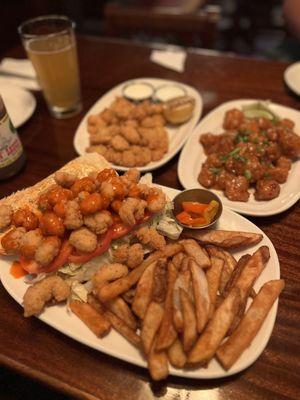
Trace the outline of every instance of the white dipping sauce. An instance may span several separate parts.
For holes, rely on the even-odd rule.
[[[154,90],[152,86],[149,84],[141,82],[136,82],[138,83],[133,83],[126,86],[123,91],[124,96],[131,100],[138,101],[140,101],[149,98],[153,95]]]
[[[186,95],[186,90],[183,88],[177,85],[165,85],[156,89],[155,94],[155,99],[162,102],[165,102],[172,99]]]

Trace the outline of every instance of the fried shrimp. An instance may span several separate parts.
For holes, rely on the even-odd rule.
[[[33,259],[36,251],[41,244],[43,239],[42,233],[40,229],[37,229],[26,232],[23,237],[22,237],[19,251],[22,256],[28,259]]]
[[[84,222],[87,227],[97,235],[105,233],[108,229],[113,224],[113,220],[110,213],[107,211],[100,211],[88,216],[84,217]]]
[[[164,236],[158,233],[155,228],[141,227],[135,233],[135,235],[142,244],[148,245],[152,248],[154,249],[161,250],[166,246],[166,242]]]
[[[166,202],[166,197],[162,190],[158,188],[151,188],[149,195],[147,197],[147,209],[152,213],[156,213],[161,211],[164,209]]]
[[[83,224],[83,219],[78,202],[74,200],[73,200],[66,202],[65,211],[65,215],[64,224],[66,228],[71,230],[80,228]]]
[[[44,238],[36,250],[34,258],[35,258],[35,261],[42,265],[49,265],[58,254],[61,246],[61,241],[58,237],[54,236],[51,236],[49,237]]]
[[[139,220],[141,220],[144,216],[144,212],[147,205],[146,201],[134,198],[129,197],[123,201],[119,211],[119,215],[123,222],[128,225],[133,226]]]
[[[87,228],[86,227],[82,227],[72,232],[69,238],[69,241],[71,245],[72,245],[78,250],[82,252],[91,252],[95,250],[97,246],[97,238],[96,234],[91,231]]]
[[[134,268],[141,264],[143,260],[144,254],[143,248],[140,243],[136,243],[131,246],[127,244],[122,245],[113,251],[113,255],[114,261],[127,264],[129,268]]]
[[[54,178],[57,184],[65,188],[70,188],[75,182],[77,178],[76,175],[62,171],[57,171],[54,176]]]
[[[127,190],[131,190],[130,189],[133,185],[137,184],[140,178],[140,172],[136,169],[130,169],[124,173],[125,174],[121,176],[122,183],[123,183]]]
[[[7,254],[16,254],[19,250],[21,244],[22,238],[26,232],[25,228],[21,227],[17,227],[19,228],[14,228],[10,230],[2,237],[1,242],[2,247],[3,247]]]
[[[1,231],[8,227],[11,223],[13,212],[13,210],[11,206],[9,205],[1,205],[0,208],[0,231]]]
[[[27,289],[23,299],[24,315],[25,317],[29,317],[33,315],[38,315],[43,309],[46,303],[53,299],[56,302],[61,302],[67,299],[70,293],[70,288],[64,280],[58,276],[48,276]]]

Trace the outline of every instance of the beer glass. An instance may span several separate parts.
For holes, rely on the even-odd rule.
[[[79,112],[82,108],[76,43],[74,32],[75,23],[65,16],[51,15],[37,17],[24,22],[17,28],[28,56],[32,63],[37,75],[37,78],[41,87],[50,112],[55,118],[66,118]]]

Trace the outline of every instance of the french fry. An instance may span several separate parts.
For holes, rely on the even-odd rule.
[[[151,301],[152,297],[153,280],[154,272],[156,266],[156,262],[151,263],[142,275],[137,285],[133,302],[132,303],[132,309],[135,314],[141,319],[143,319],[145,315],[147,309]]]
[[[92,294],[88,294],[87,298],[87,302],[100,314],[104,315],[106,311],[106,307]]]
[[[161,251],[157,251],[153,253],[136,268],[129,273],[128,275],[102,287],[98,294],[99,298],[103,303],[114,298],[130,289],[134,284],[136,284],[146,268],[155,261],[161,258],[167,257],[165,258],[171,257],[176,254],[182,250],[182,245],[178,243],[169,244]]]
[[[218,292],[222,270],[223,269],[224,261],[221,259],[217,257],[213,256],[211,256],[211,268],[207,270],[206,275],[207,282],[208,286],[208,290],[210,298],[210,303],[209,318],[213,315],[216,305]]]
[[[236,282],[240,275],[242,271],[251,257],[249,254],[245,254],[247,255],[244,255],[238,260],[237,265],[236,265],[230,278],[226,284],[226,285],[222,293],[222,296],[225,298],[228,294],[230,290],[234,285],[235,287]]]
[[[152,300],[157,302],[160,303],[164,302],[165,298],[166,298],[167,286],[167,259],[163,258],[158,260],[157,261],[156,266],[154,270],[153,279],[153,281]]]
[[[177,333],[174,327],[173,322],[173,296],[174,286],[177,276],[177,270],[173,263],[169,261],[168,265],[167,290],[165,302],[164,307],[164,313],[163,317],[158,333],[156,343],[156,350],[162,350],[166,349],[171,346],[171,345],[177,337]]]
[[[105,314],[108,319],[115,330],[117,331],[123,336],[130,342],[134,345],[138,347],[140,347],[141,341],[140,336],[138,336],[134,330],[130,328],[125,324],[123,320],[122,320],[117,316],[113,313],[111,311],[107,310]]]
[[[120,297],[115,297],[117,298],[113,299],[106,303],[107,308],[125,322],[131,329],[136,330],[137,328],[137,321],[130,308],[124,300]]]
[[[123,299],[129,304],[132,304],[134,300],[136,289],[137,288],[132,288],[122,294]]]
[[[151,347],[152,347],[155,336],[161,324],[163,317],[164,313],[164,309],[162,304],[158,303],[159,302],[152,301],[149,306],[147,310],[144,318],[140,335],[144,351],[146,355],[150,352]]]
[[[82,302],[75,300],[70,303],[70,308],[73,313],[84,322],[89,329],[98,337],[103,337],[109,332],[110,328],[110,323],[107,319],[104,314],[98,313],[90,304]]]
[[[183,331],[183,319],[181,307],[180,296],[180,287],[187,293],[192,293],[191,287],[190,289],[191,283],[191,274],[189,266],[189,258],[187,257],[182,260],[181,268],[178,276],[175,282],[173,293],[173,320],[175,328],[179,333]]]
[[[183,348],[185,352],[188,352],[193,346],[197,339],[197,324],[195,311],[194,306],[191,301],[187,293],[180,287],[180,299],[182,307],[183,319]]]
[[[209,268],[211,264],[210,259],[207,253],[204,248],[201,247],[195,240],[191,239],[185,239],[187,240],[182,240],[181,242],[187,255],[195,259],[196,263],[202,268]]]
[[[284,280],[275,280],[265,283],[262,287],[236,329],[226,342],[220,346],[216,354],[219,361],[226,370],[230,369],[232,366],[238,359],[247,347],[249,347],[252,341],[260,329],[272,306],[284,287]]]
[[[217,309],[208,324],[206,328],[197,341],[195,345],[190,352],[188,356],[188,362],[193,364],[197,363],[198,364],[203,365],[210,361],[226,334],[238,309],[240,301],[240,296],[239,289],[233,288],[227,297],[223,301]]]
[[[177,338],[173,343],[168,349],[167,352],[168,358],[172,366],[176,368],[183,368],[186,363],[187,358],[182,345],[181,341]]]
[[[222,294],[234,270],[237,263],[233,256],[228,252],[224,250],[218,248],[214,246],[208,248],[208,253],[212,256],[218,257],[224,261],[224,263],[220,279],[219,287],[219,291],[221,295]]]
[[[224,248],[230,248],[243,247],[257,244],[262,240],[263,236],[262,234],[259,234],[247,232],[234,231],[216,230],[190,230],[186,229],[188,230],[184,230],[182,236],[195,239],[196,240],[203,244],[210,244]]]
[[[176,269],[179,270],[181,265],[182,260],[184,259],[185,255],[183,252],[178,252],[180,253],[175,254],[172,259],[172,261]]]
[[[198,333],[202,332],[207,322],[209,317],[210,305],[210,299],[208,285],[205,273],[204,272],[193,259],[190,259],[189,266],[190,266],[193,288],[194,299],[195,305],[196,318],[197,324],[197,329]]]
[[[168,360],[167,355],[165,351],[157,351],[155,348],[155,342],[154,342],[149,352],[148,357],[148,366],[150,374],[153,380],[157,380],[156,381],[164,379],[168,376],[169,372],[168,365]]]
[[[241,319],[244,314],[246,307],[248,298],[252,288],[256,280],[261,273],[269,259],[270,255],[269,250],[267,246],[261,246],[250,258],[247,262],[243,269],[236,281],[234,287],[236,287],[240,290],[241,300],[239,309],[235,317],[229,330],[230,335],[237,326]]]

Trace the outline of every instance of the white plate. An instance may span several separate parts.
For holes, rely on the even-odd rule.
[[[291,90],[299,96],[300,96],[300,62],[296,62],[288,66],[284,72],[284,80],[287,85],[289,88]]]
[[[181,153],[178,165],[178,174],[181,184],[187,189],[202,187],[197,180],[202,164],[206,158],[202,145],[199,142],[200,134],[210,132],[216,134],[220,134],[224,131],[222,127],[225,112],[233,108],[241,108],[241,106],[260,100],[257,99],[240,99],[224,103],[213,110],[203,118],[194,130],[188,141],[186,143]],[[239,202],[231,201],[219,190],[211,190],[218,195],[224,204],[233,210],[246,215],[259,216],[268,216],[277,214],[286,210],[296,203],[300,196],[300,159],[292,163],[292,167],[286,183],[282,184],[280,194],[277,198],[269,201],[256,201],[253,195],[254,190],[250,189],[251,193],[248,202]],[[272,102],[269,107],[282,118],[289,118],[295,122],[295,132],[300,133],[300,112],[293,109]]]
[[[39,317],[44,322],[70,337],[90,347],[102,352],[120,359],[142,367],[147,368],[146,361],[139,351],[113,329],[107,336],[102,339],[97,338],[75,315],[68,313],[64,305],[48,307]],[[230,370],[226,372],[214,359],[209,363],[208,368],[183,370],[170,367],[170,374],[178,376],[201,379],[209,379],[229,376],[237,373],[251,365],[259,356],[266,346],[272,332],[276,316],[278,302],[276,301],[266,319],[261,329],[249,348],[243,354],[240,358]],[[270,250],[270,259],[266,267],[257,281],[254,287],[257,290],[267,281],[280,278],[280,270],[278,258],[275,250],[270,240],[261,230],[248,220],[224,207],[223,213],[219,221],[219,229],[246,231],[263,234],[263,239],[259,244],[244,251],[235,252],[235,256],[238,258],[242,255],[250,252],[252,253],[262,245],[268,246]],[[22,279],[14,279],[9,272],[11,262],[2,258],[0,261],[0,277],[3,284],[7,291],[20,305],[27,286]],[[173,189],[162,187],[168,196],[172,198],[180,192]]]
[[[77,129],[74,139],[74,146],[78,154],[82,155],[86,153],[85,150],[89,145],[89,135],[87,131],[87,119],[90,114],[97,114],[107,107],[109,107],[116,97],[121,96],[123,87],[130,82],[146,82],[150,84],[155,88],[165,84],[176,84],[181,86],[186,89],[188,95],[192,96],[195,100],[195,108],[192,118],[187,122],[177,127],[166,126],[169,139],[169,150],[161,160],[150,163],[143,167],[138,167],[139,170],[144,172],[156,169],[167,163],[182,147],[197,123],[202,113],[203,104],[201,96],[197,90],[180,82],[166,80],[153,78],[140,78],[138,79],[126,81],[113,88],[99,99],[90,109],[84,117]],[[114,168],[121,171],[125,171],[129,168],[116,165],[113,165]]]
[[[34,111],[36,107],[36,101],[34,96],[28,91],[22,88],[6,83],[3,83],[0,79],[0,93],[2,97],[8,113],[15,128],[19,127],[23,124],[30,118]]]

